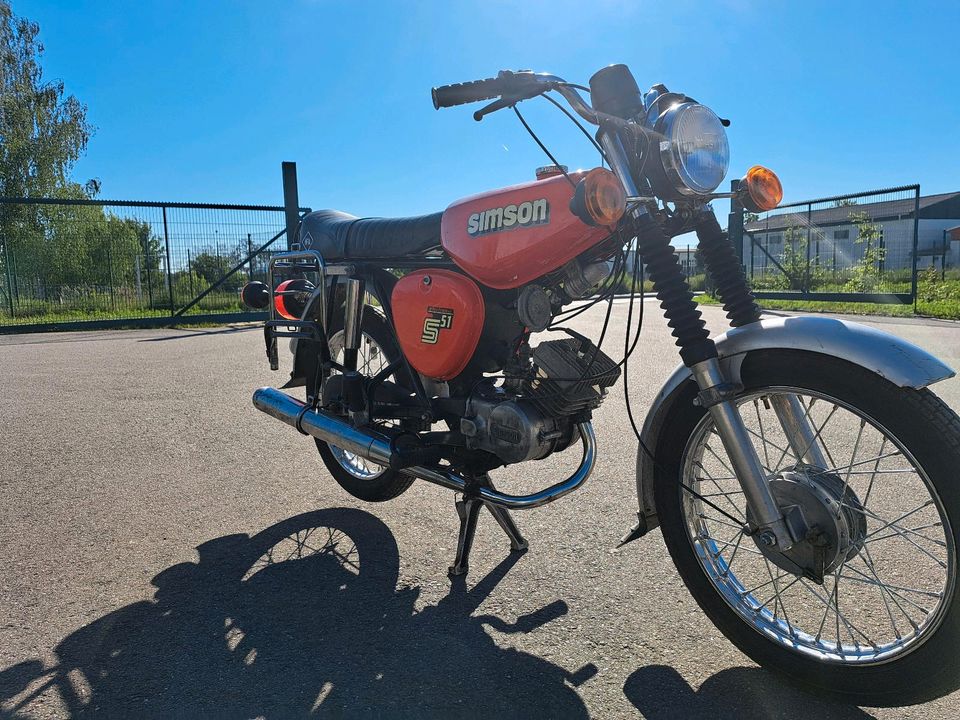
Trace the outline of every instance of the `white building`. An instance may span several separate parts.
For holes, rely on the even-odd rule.
[[[789,208],[771,213],[745,225],[743,259],[748,269],[762,270],[774,266],[767,253],[779,262],[787,244],[792,242],[795,251],[800,251],[804,240],[809,240],[811,263],[834,269],[843,269],[856,264],[863,256],[866,244],[857,242],[859,229],[865,225],[854,221],[866,215],[866,222],[877,230],[874,242],[884,249],[883,268],[887,270],[909,269],[913,261],[913,249],[915,197],[885,201],[836,205]],[[960,192],[919,197],[919,216],[916,224],[918,241],[917,264],[920,269],[932,264],[940,268],[944,262],[947,268],[960,266]]]

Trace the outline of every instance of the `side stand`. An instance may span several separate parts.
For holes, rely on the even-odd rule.
[[[456,501],[455,505],[460,521],[460,527],[455,562],[449,568],[449,575],[454,576],[464,575],[468,572],[469,555],[472,548],[480,512],[485,505],[510,540],[512,552],[525,552],[528,548],[528,544],[519,531],[508,509],[485,502],[479,497],[474,488],[487,487],[492,489],[493,485],[488,475],[485,473],[475,479],[468,488],[462,499]]]

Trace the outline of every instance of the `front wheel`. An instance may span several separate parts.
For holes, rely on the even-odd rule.
[[[780,507],[799,506],[812,532],[784,556],[755,542],[744,530],[749,520],[745,498],[709,414],[692,402],[697,390],[692,383],[663,427],[657,449],[656,501],[663,534],[673,559],[690,592],[717,627],[753,660],[809,688],[849,702],[875,706],[921,702],[944,694],[960,686],[960,607],[957,577],[960,518],[960,418],[930,391],[900,388],[865,369],[831,357],[798,351],[769,350],[749,353],[740,369],[745,389],[736,401],[769,479],[771,490]],[[770,401],[776,395],[795,395],[830,467],[812,467],[797,457]],[[800,575],[791,559],[813,560],[818,572]]]

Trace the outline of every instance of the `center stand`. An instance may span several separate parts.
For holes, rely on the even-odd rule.
[[[516,526],[510,513],[507,509],[482,500],[479,496],[479,488],[495,489],[488,474],[483,474],[469,478],[462,499],[458,499],[455,504],[460,523],[456,557],[448,572],[452,576],[464,575],[468,572],[469,555],[472,547],[481,509],[486,506],[510,540],[511,551],[522,553],[528,549],[528,543]]]

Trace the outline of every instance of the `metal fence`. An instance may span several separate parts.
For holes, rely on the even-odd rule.
[[[212,319],[229,321],[261,317],[242,308],[237,291],[248,279],[264,279],[270,251],[287,249],[285,207],[271,206],[84,200],[0,198],[0,332],[22,332],[27,330],[132,324],[144,325]]]
[[[912,303],[916,299],[920,200],[919,184],[787,204],[760,215],[752,215],[735,206],[731,215],[731,237],[742,250],[742,260],[757,297],[769,299],[802,299],[890,303]]]

